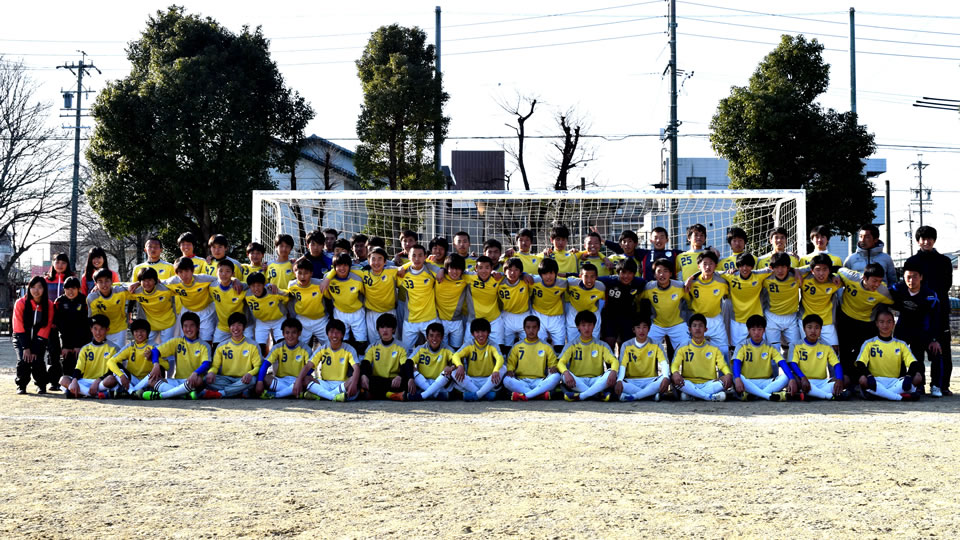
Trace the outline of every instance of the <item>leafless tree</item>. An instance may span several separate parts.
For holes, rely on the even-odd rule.
[[[517,140],[516,145],[508,144],[503,145],[504,151],[514,160],[521,175],[525,190],[530,190],[530,186],[524,160],[525,123],[533,114],[538,101],[537,97],[523,96],[518,93],[512,102],[502,98],[496,102],[506,112],[516,117],[516,125],[508,123],[504,124],[516,132]],[[524,112],[528,108],[528,112]]]
[[[568,175],[571,170],[595,159],[595,150],[581,142],[582,133],[590,129],[585,120],[573,107],[564,111],[557,113],[557,125],[560,129],[560,141],[552,143],[559,153],[559,156],[555,155],[548,157],[548,162],[551,167],[557,170],[558,174],[555,184],[555,190],[564,191],[568,190]]]
[[[0,240],[9,250],[9,256],[0,257],[0,310],[9,305],[15,284],[10,281],[11,273],[21,256],[34,245],[47,240],[69,224],[69,209],[71,181],[64,168],[69,156],[58,130],[48,125],[52,103],[37,101],[34,96],[38,88],[22,63],[8,61],[0,57]]]

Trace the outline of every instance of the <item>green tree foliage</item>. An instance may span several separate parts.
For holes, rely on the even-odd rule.
[[[443,178],[435,169],[433,150],[436,128],[439,123],[441,144],[446,135],[449,119],[443,115],[443,105],[449,98],[434,70],[435,47],[426,44],[426,35],[422,29],[392,25],[381,27],[372,35],[357,65],[365,100],[357,123],[357,131],[360,142],[357,148],[355,166],[363,186],[368,189],[439,189],[443,187]]]
[[[823,46],[815,39],[809,41],[802,36],[783,35],[779,45],[763,59],[745,87],[733,87],[730,96],[721,100],[711,123],[711,142],[714,150],[729,161],[731,189],[807,189],[807,224],[825,224],[835,233],[853,234],[861,224],[873,221],[873,184],[862,174],[863,160],[875,152],[874,136],[857,122],[856,114],[825,109],[814,100],[829,87],[829,66],[822,59]]]
[[[127,55],[132,65],[129,75],[111,83],[102,91],[91,109],[97,124],[86,155],[95,177],[88,194],[90,203],[112,235],[124,235],[156,230],[167,242],[183,231],[192,231],[205,240],[212,233],[224,233],[238,247],[250,234],[250,190],[276,188],[266,172],[270,166],[283,167],[283,152],[277,152],[276,138],[291,141],[290,125],[303,126],[296,118],[308,105],[284,87],[283,79],[269,55],[268,44],[259,28],[253,31],[246,27],[237,35],[210,18],[185,14],[183,7],[173,6],[150,17],[139,39],[128,44]]]

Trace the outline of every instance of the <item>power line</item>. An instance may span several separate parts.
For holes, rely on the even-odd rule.
[[[889,53],[874,51],[869,51],[857,50],[857,54],[863,54],[883,56],[920,59],[925,59],[955,61],[960,61],[960,57],[946,57],[923,55],[915,55],[896,53]],[[749,40],[738,38],[732,38],[700,34],[688,33],[680,33],[680,35],[727,41],[767,45],[775,46],[779,44],[766,41],[753,40]],[[824,50],[834,52],[850,52],[846,49],[824,47]]]
[[[444,40],[444,42],[466,41],[471,40],[495,38],[544,33],[595,27],[634,22],[663,18],[663,15],[658,15],[639,18],[616,21],[566,27],[545,29],[528,31],[511,33],[490,35],[469,37],[449,39]]]
[[[613,6],[568,12],[530,16],[526,17],[488,21],[443,26],[443,28],[455,28],[514,22],[531,20],[588,13],[633,7],[652,4],[660,4],[663,0],[649,0],[649,1]]]
[[[489,53],[531,49],[560,46],[591,43],[607,41],[650,36],[663,34],[663,31],[628,35],[567,42],[526,46],[504,48],[450,53],[445,53],[444,56],[451,56],[477,54]]]

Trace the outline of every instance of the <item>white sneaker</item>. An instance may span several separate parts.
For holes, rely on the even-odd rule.
[[[661,394],[658,392],[654,394],[653,398],[654,402],[659,402],[661,399]]]
[[[930,391],[930,393],[931,397],[938,398],[942,397],[942,393],[940,388],[936,386],[931,386]]]
[[[716,393],[711,396],[711,401],[725,401],[727,396],[725,391],[721,391]]]
[[[683,401],[692,401],[693,397],[688,394],[681,392],[680,395],[680,400]]]

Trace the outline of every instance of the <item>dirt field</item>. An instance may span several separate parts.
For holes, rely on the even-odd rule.
[[[334,404],[303,401],[146,402],[79,400],[14,394],[12,350],[0,342],[0,537],[265,537],[433,537],[484,538],[493,536],[552,537],[831,537],[956,537],[960,531],[960,399],[925,400],[917,403],[692,403],[391,403]]]

